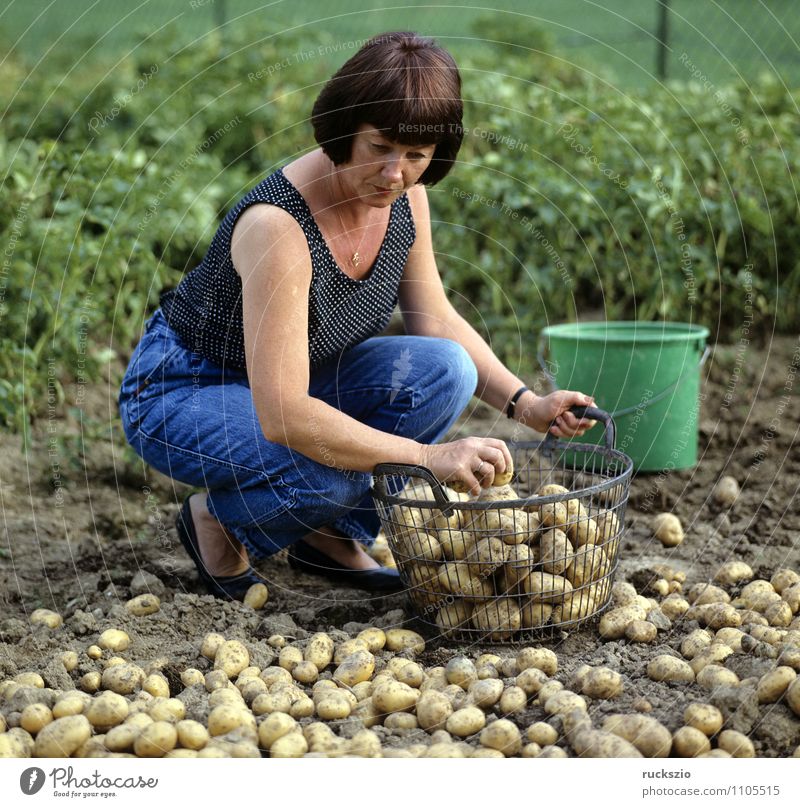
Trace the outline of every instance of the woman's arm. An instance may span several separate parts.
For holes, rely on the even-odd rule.
[[[511,399],[524,383],[497,358],[491,348],[475,329],[455,310],[446,295],[436,264],[432,244],[429,207],[425,187],[418,184],[409,193],[417,233],[400,286],[399,299],[406,329],[411,334],[445,337],[458,342],[468,351],[478,370],[478,384],[475,395],[504,414]],[[593,402],[590,397],[578,392],[562,391],[546,396],[538,396],[530,390],[519,398],[515,406],[515,420],[543,433],[549,429],[558,437],[580,435],[594,424],[592,420],[580,420],[567,410],[573,405],[584,405]],[[556,424],[551,429],[550,424],[555,420]]]
[[[457,479],[467,483],[475,493],[493,481],[494,471],[503,472],[511,460],[507,447],[499,440],[491,438],[467,438],[440,445],[429,445],[371,428],[309,394],[308,329],[308,301],[312,270],[306,238],[293,216],[273,205],[254,205],[244,212],[235,226],[232,241],[232,259],[242,281],[245,352],[251,391],[262,430],[268,440],[291,447],[318,462],[338,468],[371,472],[378,462],[419,464],[429,468],[440,480]],[[472,473],[484,461],[489,465],[480,480]]]

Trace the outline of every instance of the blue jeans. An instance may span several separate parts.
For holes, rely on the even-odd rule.
[[[299,540],[311,530],[326,525],[369,546],[374,540],[381,525],[369,492],[372,474],[329,467],[285,446],[264,438],[245,371],[220,366],[188,348],[157,309],[146,325],[145,331],[130,360],[119,393],[119,407],[126,440],[147,463],[168,476],[190,486],[208,489],[208,511],[243,544],[253,558],[264,558]],[[430,444],[443,438],[469,403],[477,385],[477,369],[465,349],[450,339],[419,336],[372,337],[310,374],[309,394],[375,429]],[[319,444],[324,450],[324,435],[318,435]]]

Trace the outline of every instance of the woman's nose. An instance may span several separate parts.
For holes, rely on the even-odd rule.
[[[396,158],[390,158],[386,160],[382,169],[382,174],[388,181],[396,183],[402,180],[402,168],[400,160]]]

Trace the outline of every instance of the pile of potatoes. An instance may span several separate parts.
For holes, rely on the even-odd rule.
[[[85,659],[97,664],[96,674],[77,675],[82,662],[75,650],[61,654],[60,663],[76,679],[77,689],[50,690],[40,674],[27,671],[0,683],[0,757],[248,757],[355,756],[452,757],[565,756],[555,744],[560,734],[546,722],[534,723],[524,735],[513,718],[522,714],[544,686],[555,692],[563,686],[552,678],[559,666],[555,652],[545,648],[525,648],[505,659],[493,654],[453,658],[444,666],[425,668],[414,659],[426,649],[424,639],[412,630],[367,628],[353,638],[337,642],[324,632],[293,644],[277,634],[268,640],[277,655],[275,664],[262,669],[254,665],[246,643],[210,632],[198,647],[198,667],[182,670],[179,687],[171,686],[158,665],[147,666],[125,657],[132,640],[123,630],[109,629],[84,649]],[[416,729],[418,740],[402,748],[382,744],[381,738]],[[382,725],[382,735],[372,730]]]
[[[633,713],[591,708],[596,702],[622,703],[630,683],[621,671],[602,666],[579,665],[561,682],[557,654],[545,647],[506,647],[503,656],[491,653],[452,657],[444,665],[426,666],[420,661],[426,649],[424,638],[412,630],[371,627],[340,641],[322,631],[295,643],[277,634],[257,651],[245,641],[210,632],[198,645],[196,665],[180,672],[180,683],[163,675],[164,661],[142,663],[129,634],[117,628],[104,629],[81,649],[61,653],[55,660],[72,679],[76,687],[57,690],[46,687],[43,676],[30,670],[0,682],[0,757],[302,757],[481,757],[754,756],[753,741],[726,725],[721,712],[711,701],[717,687],[752,687],[759,703],[769,706],[780,701],[800,718],[800,574],[781,568],[768,580],[753,580],[753,571],[734,561],[720,568],[713,583],[694,584],[684,592],[682,576],[666,566],[658,569],[662,602],[640,595],[629,582],[616,582],[611,593],[612,607],[603,616],[599,628],[605,640],[645,641],[643,624],[655,630],[669,612],[673,624],[690,617],[701,625],[685,631],[676,651],[667,646],[654,648],[645,670],[652,680],[693,692],[680,726],[672,731],[648,713],[653,707],[641,696],[632,702]],[[760,678],[740,680],[724,663],[733,653],[753,653],[774,663]],[[30,618],[41,629],[59,631],[64,623],[58,613],[37,611]],[[128,613],[145,620],[156,603],[149,599],[128,602]],[[716,607],[725,605],[740,621],[734,626]],[[267,650],[265,666],[254,664]],[[595,724],[589,710],[603,715]]]
[[[568,498],[570,491],[562,485],[546,484],[536,489],[536,497],[562,496],[562,500],[526,505],[504,477],[475,497],[460,492],[457,500],[462,503],[509,502],[509,506],[495,509],[461,508],[446,516],[441,509],[404,506],[393,506],[388,523],[393,553],[415,606],[425,622],[434,623],[444,635],[463,634],[494,642],[511,641],[518,632],[577,622],[594,614],[607,602],[610,595],[610,575],[616,556],[622,529],[616,511],[597,507],[593,518],[581,498]],[[408,495],[416,501],[435,501],[429,486],[417,484]]]

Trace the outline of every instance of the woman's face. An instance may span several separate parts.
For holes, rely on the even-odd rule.
[[[410,146],[387,139],[375,127],[362,123],[353,139],[351,159],[340,167],[342,183],[350,195],[357,196],[370,205],[383,207],[392,202],[416,183],[427,168],[435,152],[436,145]]]

